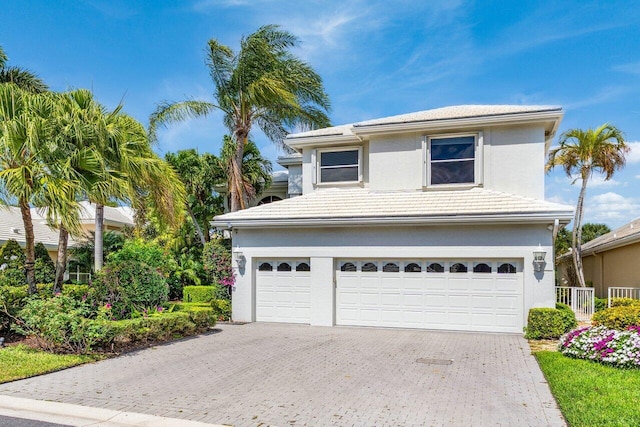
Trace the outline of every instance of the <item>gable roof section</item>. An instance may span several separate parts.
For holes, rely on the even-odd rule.
[[[582,245],[582,250],[583,256],[636,243],[640,242],[640,217],[639,217],[617,229],[596,238]]]
[[[328,189],[301,196],[215,217],[212,225],[220,227],[244,227],[289,226],[297,225],[308,226],[407,224],[450,223],[457,222],[475,223],[486,222],[531,222],[536,221],[547,222],[556,219],[568,224],[573,214],[573,207],[479,188],[466,189],[468,190],[397,192],[374,192],[367,189]]]
[[[285,142],[295,148],[325,142],[358,142],[361,136],[377,133],[386,133],[436,129],[458,128],[533,122],[546,122],[547,139],[553,138],[563,114],[562,108],[558,106],[538,105],[461,105],[440,108],[353,123],[288,135]]]

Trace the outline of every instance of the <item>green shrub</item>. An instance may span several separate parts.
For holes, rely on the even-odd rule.
[[[611,307],[633,306],[640,306],[640,300],[636,299],[628,298],[613,298],[611,302]]]
[[[55,266],[45,246],[39,241],[35,246],[35,262],[34,266],[36,283],[52,283],[55,279]]]
[[[599,298],[595,297],[594,300],[594,311],[597,312],[601,311],[607,308],[608,304],[608,299],[606,298]]]
[[[24,251],[15,239],[9,239],[0,249],[0,285],[17,286],[21,286],[26,284],[26,274],[25,265],[26,257]]]
[[[227,321],[231,320],[232,308],[231,301],[224,299],[215,299],[211,301],[211,306],[213,311],[216,315],[218,320],[223,321]]]
[[[209,302],[216,298],[218,291],[218,287],[214,286],[185,286],[183,289],[183,302]]]
[[[66,353],[86,353],[112,339],[113,333],[110,322],[102,319],[98,320],[91,320],[86,317],[89,312],[87,304],[64,295],[58,295],[51,298],[31,298],[27,300],[23,309],[18,312],[19,321],[14,326],[14,330],[24,335],[34,336],[38,346],[48,351]]]
[[[568,316],[565,309],[547,308],[533,308],[529,311],[528,322],[526,329],[525,337],[529,339],[553,339],[558,338],[570,330]],[[573,319],[575,322],[575,315]]]
[[[228,286],[233,285],[234,279],[234,273],[232,267],[232,257],[230,244],[230,240],[226,239],[214,239],[204,245],[202,259],[204,268],[213,284]]]
[[[596,326],[605,326],[610,329],[623,330],[631,326],[640,326],[640,306],[636,305],[626,306],[618,306],[605,309],[594,314],[592,318],[592,323]]]
[[[89,288],[89,299],[95,308],[108,304],[111,308],[114,319],[124,319],[144,313],[153,312],[168,300],[168,286],[164,277],[157,269],[144,263],[131,260],[123,260],[121,261],[113,261],[94,276],[94,280]]]
[[[564,328],[565,333],[577,327],[578,325],[577,320],[575,314],[572,309],[568,305],[561,303],[556,303],[556,309],[560,310],[563,322]]]
[[[166,257],[164,252],[161,247],[154,243],[145,241],[141,239],[137,239],[135,240],[129,240],[125,241],[122,247],[119,251],[111,253],[107,258],[107,264],[114,263],[118,263],[126,261],[132,261],[146,264],[152,267],[159,268],[163,268],[166,263]]]

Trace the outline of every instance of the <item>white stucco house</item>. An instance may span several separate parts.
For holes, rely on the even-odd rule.
[[[545,106],[473,105],[442,108],[288,135],[285,142],[300,155],[283,157],[279,163],[289,168],[287,199],[216,217],[213,226],[231,230],[237,278],[233,298],[233,320],[252,322],[286,322],[328,326],[343,325],[521,333],[530,307],[554,306],[553,238],[558,227],[572,220],[573,207],[544,201],[544,161],[563,114],[561,107]],[[546,262],[534,262],[534,252],[539,245],[547,254]]]

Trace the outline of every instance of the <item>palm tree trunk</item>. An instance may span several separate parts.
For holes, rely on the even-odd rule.
[[[55,280],[53,290],[54,294],[62,292],[62,288],[64,279],[64,274],[66,270],[67,264],[67,255],[68,241],[69,233],[61,223],[59,231],[59,240],[58,245],[56,265],[55,276]]]
[[[582,234],[581,225],[583,214],[584,204],[584,200],[586,193],[586,188],[589,177],[588,175],[583,174],[581,188],[574,218],[574,226],[572,242],[572,251],[574,266],[576,270],[576,274],[578,281],[579,287],[586,287],[584,276],[581,252],[581,246]]]
[[[103,265],[104,252],[103,241],[104,215],[104,205],[96,202],[95,213],[95,225],[94,248],[94,267],[95,273],[102,269]]]
[[[33,295],[37,293],[37,289],[35,281],[35,271],[34,267],[35,261],[35,241],[31,213],[29,203],[24,199],[20,199],[19,204],[25,230],[25,239],[26,243],[25,252],[26,257],[25,266],[29,295]]]
[[[237,143],[235,157],[231,158],[232,162],[231,173],[229,177],[229,186],[231,198],[231,213],[240,210],[247,208],[244,201],[244,194],[242,180],[242,168],[244,153],[244,148],[247,137],[236,133],[237,137]]]
[[[194,227],[198,235],[203,246],[205,245],[207,241],[200,225],[196,219],[195,216],[189,206],[187,206],[187,211],[194,225]]]

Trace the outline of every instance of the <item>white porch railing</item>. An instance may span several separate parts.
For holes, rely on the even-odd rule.
[[[593,287],[556,287],[556,301],[570,306],[574,312],[578,321],[590,321],[594,311],[594,299],[595,295]]]
[[[612,307],[611,306],[612,299],[617,298],[623,298],[640,299],[640,288],[624,287],[608,287],[608,307]]]

